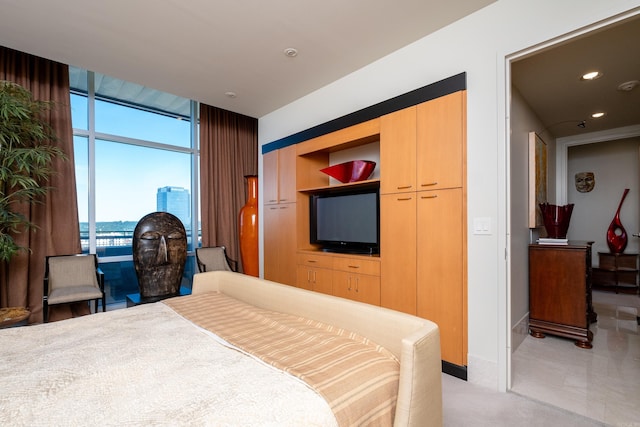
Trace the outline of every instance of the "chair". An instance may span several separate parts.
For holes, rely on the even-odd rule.
[[[104,274],[98,267],[98,257],[94,254],[46,256],[45,269],[43,303],[43,311],[44,323],[48,322],[49,312],[49,306],[73,302],[95,301],[95,312],[98,312],[98,300],[102,300],[102,311],[106,312],[106,301],[104,289]]]
[[[226,248],[223,246],[217,246],[213,247],[206,247],[196,248],[196,259],[199,272],[222,270],[227,271],[237,271],[237,261],[234,260],[228,257],[226,253]]]

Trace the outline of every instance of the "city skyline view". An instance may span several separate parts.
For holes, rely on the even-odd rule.
[[[190,139],[190,121],[157,114],[108,102],[96,101],[96,128],[102,133],[96,134],[95,147],[95,222],[137,221],[145,215],[157,210],[157,189],[167,187],[179,187],[187,189],[191,195],[191,155],[188,153],[116,141],[97,138],[103,134],[123,136],[125,140],[134,137],[160,144],[172,144],[178,146],[187,146]],[[79,222],[89,222],[89,138],[76,134],[74,138],[74,151],[78,197]],[[74,128],[80,129],[87,128],[87,97],[73,94],[71,98],[72,114]]]

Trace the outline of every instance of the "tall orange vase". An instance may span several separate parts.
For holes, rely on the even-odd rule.
[[[244,274],[259,277],[258,223],[258,177],[254,175],[245,176],[247,180],[248,197],[246,203],[241,209],[239,215],[239,233],[241,258]]]

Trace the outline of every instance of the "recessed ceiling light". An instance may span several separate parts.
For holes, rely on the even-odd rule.
[[[295,57],[299,54],[298,53],[297,49],[293,48],[285,48],[284,51],[285,56],[290,57]]]
[[[590,81],[601,77],[603,74],[598,71],[591,71],[593,72],[589,72],[581,76],[581,80],[585,81],[586,80]]]
[[[606,113],[604,112],[597,112],[590,115],[592,116],[590,117],[595,118],[600,118],[604,116],[605,116]]]
[[[227,96],[229,98],[236,98],[237,96],[237,94],[236,93],[232,91],[227,91],[229,92],[225,92],[225,96]]]

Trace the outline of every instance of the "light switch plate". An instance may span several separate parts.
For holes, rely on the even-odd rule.
[[[473,223],[473,235],[488,235],[492,234],[491,229],[491,218],[487,217],[477,217],[479,218],[474,218]]]

